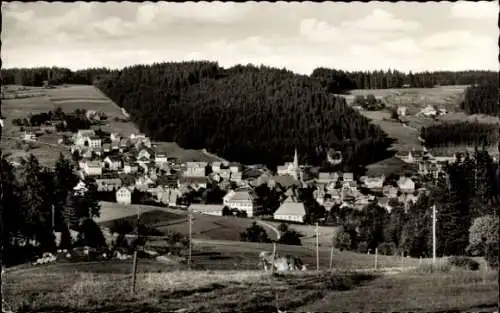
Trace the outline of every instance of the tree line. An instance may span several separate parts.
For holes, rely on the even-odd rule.
[[[496,146],[499,142],[499,125],[495,124],[465,121],[459,121],[455,122],[447,122],[435,125],[424,127],[420,130],[420,137],[424,140],[427,147],[443,147],[455,145],[484,146]]]
[[[335,207],[330,213],[342,229],[334,239],[334,244],[339,248],[364,252],[377,248],[381,254],[398,254],[402,252],[413,257],[432,257],[432,206],[436,204],[437,220],[437,256],[464,255],[485,255],[492,265],[498,264],[498,218],[500,207],[500,163],[494,161],[487,151],[477,149],[472,155],[466,154],[455,163],[446,166],[445,173],[436,181],[427,186],[428,192],[423,193],[413,205],[406,209],[395,201],[391,203],[393,208],[389,214],[386,209],[374,202],[360,211],[348,208]]]
[[[457,72],[443,71],[411,73],[413,72],[405,73],[396,70],[378,71],[357,71],[351,72],[320,67],[315,69],[311,75],[311,77],[319,79],[328,92],[333,93],[344,93],[353,89],[381,89],[411,87],[412,88],[431,88],[440,85],[468,85],[481,84],[494,81],[498,81],[498,76],[497,72],[489,71],[461,71]]]
[[[43,86],[45,81],[52,85],[71,84],[78,84],[89,85],[93,83],[93,81],[101,75],[111,72],[111,70],[104,68],[91,68],[82,70],[72,71],[70,69],[57,67],[39,67],[35,68],[19,68],[1,69],[2,85],[13,84],[27,86]]]
[[[495,116],[500,116],[500,106],[498,98],[499,91],[498,76],[493,80],[489,81],[486,83],[468,87],[465,93],[464,99],[461,103],[461,108],[469,114],[483,114]]]

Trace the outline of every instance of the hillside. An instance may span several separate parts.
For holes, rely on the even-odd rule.
[[[47,89],[41,87],[10,85],[2,86],[3,93],[2,106],[2,114],[5,118],[2,141],[0,146],[5,152],[10,153],[9,159],[15,160],[19,157],[25,157],[31,152],[38,158],[42,165],[53,166],[60,152],[69,156],[69,147],[59,144],[58,140],[62,134],[51,131],[42,132],[38,137],[36,142],[30,143],[28,148],[27,144],[21,142],[21,137],[24,132],[12,123],[15,119],[26,118],[31,115],[46,113],[60,107],[65,113],[71,113],[78,109],[91,110],[104,113],[108,119],[99,126],[102,130],[109,132],[119,132],[123,137],[140,131],[132,121],[126,120],[119,106],[118,106],[95,87],[91,85],[62,85],[55,88]],[[206,161],[219,160],[220,158],[208,154],[200,150],[182,148],[174,142],[159,141],[154,143],[158,151],[166,153],[170,156],[187,161]]]
[[[354,110],[348,107],[343,99],[326,93],[319,81],[284,70],[265,67],[239,66],[225,70],[218,67],[216,63],[202,62],[156,64],[151,66],[137,66],[126,68],[120,72],[114,72],[98,81],[96,86],[118,104],[126,108],[140,128],[154,139],[177,142],[181,147],[199,149],[204,148],[225,158],[244,163],[262,163],[272,167],[291,159],[294,149],[298,149],[301,161],[316,165],[324,162],[327,150],[331,148],[343,150],[347,164],[368,164],[385,157],[385,151],[390,142],[383,132]]]

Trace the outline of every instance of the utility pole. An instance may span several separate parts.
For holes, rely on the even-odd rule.
[[[319,226],[318,222],[316,222],[316,226],[315,230],[316,234],[316,259],[317,271],[319,271]]]
[[[192,212],[189,212],[188,216],[189,232],[189,242],[188,261],[188,267],[189,271],[191,269],[192,255],[192,225],[193,221]]]
[[[433,262],[435,265],[436,261],[436,207],[435,203],[432,207],[432,227],[433,245]]]
[[[330,250],[330,258],[329,269],[332,270],[333,264],[333,254],[334,250],[333,245]]]
[[[51,214],[52,212],[51,216],[52,230],[54,233],[55,229],[55,209],[53,204],[51,207]]]
[[[375,254],[374,265],[374,269],[377,270],[378,266],[378,248],[375,248]]]
[[[276,250],[276,241],[273,241],[273,248],[272,259],[271,270],[271,274],[274,275],[275,269]]]
[[[133,259],[133,267],[132,271],[133,271],[131,291],[134,294],[136,290],[136,284],[137,264],[138,245],[139,239],[139,222],[141,211],[140,205],[137,210],[136,232],[136,238],[135,249]]]

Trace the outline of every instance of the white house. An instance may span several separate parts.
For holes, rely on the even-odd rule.
[[[121,160],[119,157],[115,156],[107,156],[104,160],[105,167],[106,167],[111,170],[116,171],[120,169],[121,167]]]
[[[395,187],[390,185],[385,185],[387,186],[383,186],[383,191],[382,191],[384,195],[385,196],[389,198],[397,198],[398,194],[398,188]]]
[[[154,160],[156,164],[168,164],[168,160],[167,155],[163,154],[156,154]]]
[[[415,183],[410,178],[406,177],[400,177],[400,178],[397,183],[400,190],[404,192],[413,192],[415,189]]]
[[[110,140],[114,143],[119,143],[121,139],[121,135],[120,137],[119,133],[114,132],[110,134]]]
[[[30,132],[24,132],[24,135],[22,136],[22,140],[27,141],[36,141],[37,139],[36,135],[34,133]]]
[[[385,181],[385,177],[383,174],[382,176],[376,177],[366,177],[364,180],[364,184],[366,188],[371,189],[381,189],[383,188],[383,184]]]
[[[131,204],[131,201],[132,193],[129,189],[125,187],[121,187],[121,188],[117,190],[116,195],[116,199],[117,203],[124,204]]]
[[[215,162],[212,162],[211,166],[212,172],[217,173],[221,170],[221,168],[222,162],[218,161],[213,161]]]
[[[227,180],[229,180],[230,179],[231,173],[229,169],[220,169],[218,173],[222,179]]]
[[[205,177],[206,175],[206,169],[207,163],[205,162],[186,162],[186,171],[184,172],[184,176],[191,177]]]
[[[419,115],[423,115],[427,117],[434,116],[436,116],[438,112],[437,111],[432,105],[428,105],[417,114]]]
[[[259,208],[256,203],[256,197],[252,190],[248,190],[244,189],[246,190],[242,190],[230,191],[223,199],[223,204],[230,208],[236,209],[240,211],[245,211],[248,217],[251,217],[259,213]]]
[[[137,133],[139,134],[132,134],[130,135],[130,139],[133,140],[145,139],[147,138],[145,134],[141,133]]]
[[[406,116],[407,112],[407,108],[404,106],[399,106],[397,109],[397,115],[403,117],[401,116]]]
[[[153,153],[151,149],[145,148],[143,149],[141,149],[138,154],[137,157],[138,160],[144,159],[148,161],[150,160],[153,155]]]
[[[217,204],[192,204],[188,207],[188,211],[190,211],[194,213],[199,213],[209,215],[222,216],[223,214],[223,205]]]
[[[319,172],[317,182],[321,184],[327,184],[331,182],[337,182],[338,178],[338,174],[334,172],[333,173],[327,172]]]
[[[84,167],[82,168],[85,175],[90,176],[98,176],[102,175],[102,165],[100,161],[88,161],[83,164]]]
[[[138,170],[138,165],[134,163],[126,162],[123,169],[124,173],[136,173]]]
[[[231,173],[234,174],[234,173],[238,173],[240,170],[240,165],[235,163],[232,163],[229,168]]]
[[[100,137],[96,136],[89,136],[88,138],[87,136],[86,142],[89,148],[94,149],[96,150],[101,149],[102,141]]]
[[[353,173],[347,172],[345,173],[343,173],[343,182],[350,182],[354,181],[354,177]]]
[[[235,172],[231,173],[231,175],[230,180],[235,182],[238,183],[242,181],[242,173],[240,172]]]
[[[290,196],[278,209],[274,214],[274,220],[290,221],[303,223],[306,212],[305,208],[303,203],[295,202]]]
[[[79,129],[75,136],[75,145],[82,146],[86,145],[85,144],[85,141],[90,137],[95,136],[95,131],[91,129]]]

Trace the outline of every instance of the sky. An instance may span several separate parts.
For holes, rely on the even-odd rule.
[[[2,56],[3,68],[20,67],[53,66],[66,67],[73,70],[94,67],[120,68],[136,64],[190,60],[213,60],[226,67],[238,64],[262,64],[280,68],[284,67],[301,74],[309,74],[318,66],[352,71],[357,70],[397,69],[402,71],[465,70],[498,70],[498,2],[443,2],[422,3],[415,2],[323,3],[304,2],[296,3],[281,2],[273,3],[246,2],[242,3],[218,2],[176,3],[76,2],[72,3],[18,2],[2,3]]]

